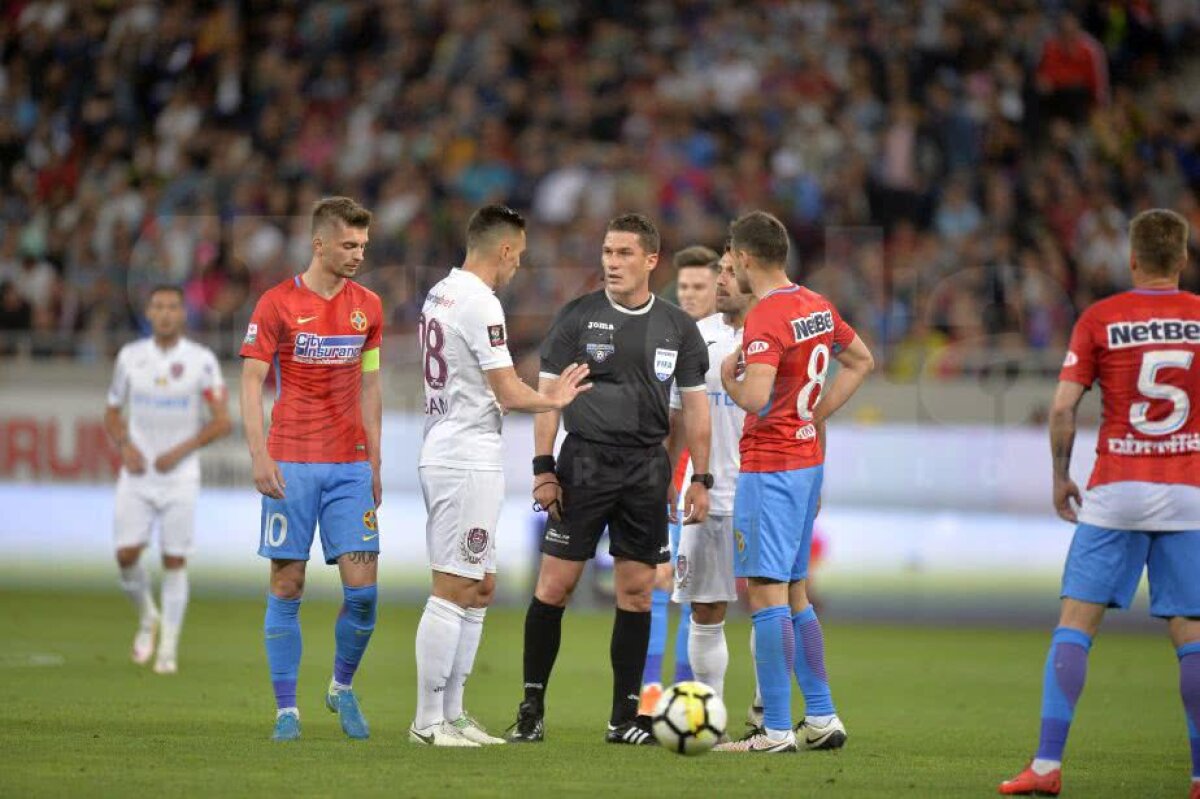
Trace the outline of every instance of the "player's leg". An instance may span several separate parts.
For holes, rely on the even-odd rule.
[[[727,602],[695,602],[690,605],[692,609],[687,646],[694,673],[694,679],[713,688],[717,695],[723,697],[724,681],[729,661],[729,652],[724,630]]]
[[[1035,791],[1056,796],[1061,787],[1061,763],[1077,702],[1084,687],[1090,649],[1107,607],[1127,608],[1132,600],[1149,552],[1150,535],[1136,531],[1107,529],[1085,524],[1078,524],[1065,564],[1062,588],[1062,604],[1058,625],[1053,633],[1044,665],[1040,731],[1037,751],[1030,765],[1014,778],[1001,784],[1001,794],[1025,794]]]
[[[689,526],[681,539],[676,564],[675,600],[692,609],[688,632],[687,648],[695,679],[712,687],[719,696],[723,696],[723,687],[729,659],[724,627],[727,603],[736,600],[736,584],[733,572],[732,517],[710,515],[703,523]]]
[[[669,563],[660,565],[657,570],[651,600],[651,626],[646,658],[642,676],[642,685],[638,713],[649,714],[657,703],[662,694],[662,667],[669,630],[669,619],[670,587],[672,580],[672,569]]]
[[[363,462],[327,464],[319,514],[319,526],[326,563],[337,563],[343,587],[343,603],[335,624],[335,654],[331,679],[326,692],[326,707],[338,715],[342,729],[350,739],[369,738],[369,729],[352,687],[353,680],[374,632],[377,606],[377,573],[380,535],[372,491],[372,471],[369,463]]]
[[[198,485],[185,485],[172,490],[163,503],[160,515],[160,537],[163,571],[161,590],[162,626],[154,667],[155,673],[172,674],[177,671],[178,643],[189,599],[189,587],[186,559],[192,548],[196,504]]]
[[[132,480],[123,475],[118,481],[115,498],[114,519],[114,542],[122,589],[133,605],[138,617],[138,625],[131,650],[131,660],[139,665],[147,663],[153,654],[160,615],[152,596],[149,576],[140,560],[142,551],[149,542],[155,516],[153,505]]]
[[[688,644],[692,617],[692,606],[687,603],[680,603],[679,624],[676,635],[674,681],[677,682],[695,679],[694,669],[690,657],[690,652]]]
[[[297,680],[302,648],[299,614],[306,574],[306,565],[315,529],[320,498],[320,482],[323,476],[322,465],[279,462],[279,467],[285,481],[286,494],[283,500],[262,496],[260,556],[270,559],[270,584],[264,621],[264,643],[277,707],[274,740],[294,740],[300,736],[299,713],[296,703]]]
[[[764,732],[744,740],[718,745],[719,751],[778,753],[798,751],[791,716],[791,675],[795,646],[788,597],[788,585],[800,538],[791,520],[792,530],[787,529],[789,519],[794,520],[797,514],[791,511],[790,485],[783,473],[741,473],[734,500],[735,575],[746,578],[755,636],[755,666],[764,705]]]
[[[1151,542],[1148,563],[1152,615],[1169,619],[1168,626],[1172,643],[1175,647],[1180,669],[1179,688],[1188,731],[1191,755],[1191,797],[1200,797],[1200,581],[1195,578],[1200,572],[1200,531],[1181,531],[1154,535]]]
[[[610,643],[610,659],[613,676],[613,693],[609,727],[609,740],[613,741],[612,733],[621,729],[620,743],[641,743],[652,739],[647,718],[638,714],[640,676],[650,635],[650,606],[656,566],[614,553],[615,616]],[[638,717],[646,720],[640,725],[633,724]]]

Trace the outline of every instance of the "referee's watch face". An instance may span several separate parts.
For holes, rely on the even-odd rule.
[[[604,239],[602,257],[605,287],[609,294],[618,297],[637,294],[648,289],[649,283],[649,276],[657,264],[658,253],[647,253],[643,248],[639,237],[636,233],[621,231],[608,231]]]

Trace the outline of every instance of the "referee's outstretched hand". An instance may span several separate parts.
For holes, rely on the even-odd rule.
[[[702,483],[692,482],[685,494],[684,501],[685,516],[683,524],[687,525],[700,523],[706,520],[709,512],[709,491]]]
[[[582,382],[589,375],[589,366],[585,364],[572,364],[565,369],[554,382],[547,387],[545,393],[546,397],[554,403],[556,408],[561,409],[567,406],[581,393],[590,389],[592,384]]]

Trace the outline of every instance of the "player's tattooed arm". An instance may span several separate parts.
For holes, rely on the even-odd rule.
[[[1052,405],[1049,424],[1053,474],[1053,500],[1057,514],[1067,522],[1077,522],[1076,508],[1081,504],[1081,495],[1078,487],[1070,477],[1070,463],[1076,431],[1076,415],[1077,407],[1086,389],[1083,385],[1069,381],[1060,381]]]

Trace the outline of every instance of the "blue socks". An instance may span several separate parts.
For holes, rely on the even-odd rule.
[[[300,600],[282,599],[268,593],[264,625],[264,636],[267,658],[278,709],[296,708],[296,687],[302,646],[299,620]]]
[[[656,588],[652,590],[650,637],[642,678],[642,684],[662,683],[662,663],[665,650],[668,631],[668,607],[670,592]]]
[[[823,633],[814,608],[810,604],[805,610],[791,617],[795,643],[794,666],[795,675],[805,700],[805,712],[807,716],[827,716],[837,714],[832,699],[825,665]]]
[[[377,586],[371,585],[357,588],[343,587],[344,601],[335,626],[335,641],[334,680],[341,685],[349,687],[372,635],[376,620]]]
[[[1036,758],[1046,760],[1061,761],[1077,701],[1083,689],[1086,677],[1088,656],[1092,643],[1092,638],[1082,631],[1065,627],[1059,627],[1054,630],[1044,670],[1040,737]]]
[[[676,638],[675,657],[675,682],[694,680],[694,675],[691,666],[688,646],[691,615],[691,608],[689,603],[680,604],[680,619]]]
[[[755,666],[764,706],[764,725],[768,730],[787,731],[792,728],[791,701],[791,675],[796,647],[794,630],[788,605],[765,607],[752,615],[755,637]]]
[[[1176,649],[1180,667],[1180,692],[1186,714],[1190,745],[1192,765],[1192,780],[1200,780],[1200,642],[1192,642]]]

